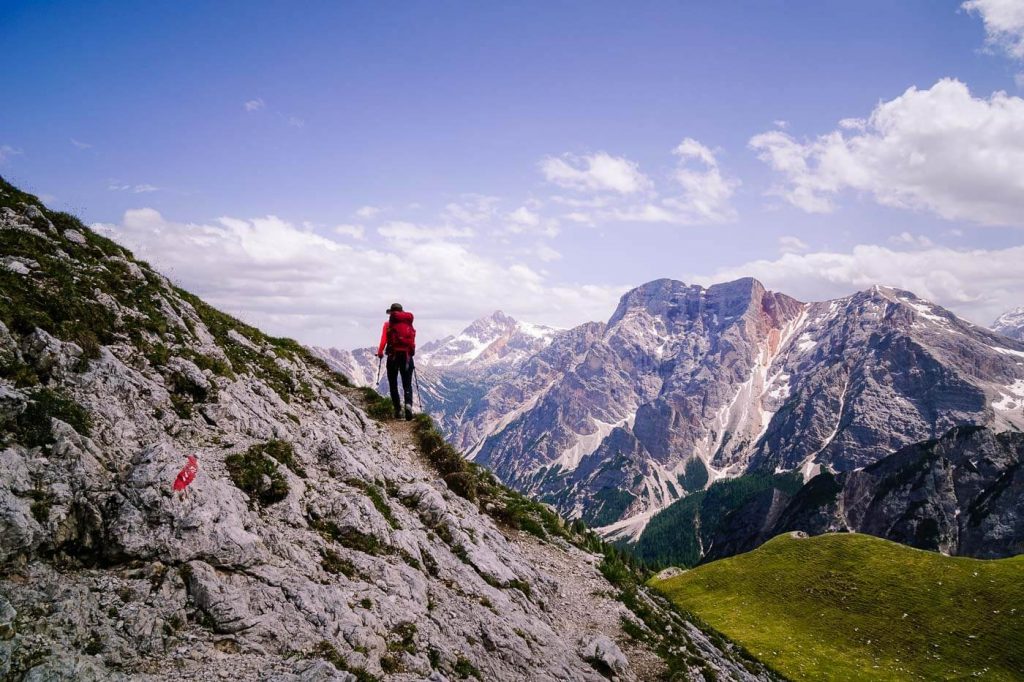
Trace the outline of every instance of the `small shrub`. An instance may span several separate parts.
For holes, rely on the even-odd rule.
[[[68,424],[83,436],[89,436],[91,427],[91,420],[86,410],[65,395],[49,389],[43,388],[32,392],[26,407],[15,419],[16,434],[20,437],[21,443],[28,447],[37,447],[52,444],[55,439],[52,429],[51,418],[56,418]]]
[[[439,567],[436,560],[430,552],[421,549],[421,555],[426,572],[432,577],[437,577],[439,574]]]
[[[342,528],[330,521],[319,519],[309,521],[311,526],[325,538],[339,543],[347,548],[373,555],[378,555],[385,552],[385,548],[375,536],[350,527]]]
[[[453,668],[453,672],[462,679],[467,679],[471,676],[479,680],[483,680],[481,672],[466,658],[460,654]]]
[[[357,682],[378,682],[379,678],[360,667],[351,667],[348,662],[329,641],[324,640],[317,644],[313,649],[311,653],[312,656],[325,660],[338,670],[350,673],[355,676]]]
[[[293,446],[288,442],[274,439],[261,444],[252,446],[250,450],[260,452],[273,458],[279,463],[284,465],[299,477],[303,478],[307,478],[307,473],[297,460]]]
[[[376,485],[356,478],[345,479],[345,483],[360,490],[365,493],[379,513],[381,514],[392,528],[396,530],[402,528],[381,491]]]
[[[4,378],[12,381],[17,388],[24,388],[38,385],[41,381],[35,370],[23,362],[17,361],[15,358],[11,357],[0,361],[0,378]]]
[[[231,379],[235,379],[235,375],[229,363],[224,360],[199,353],[187,353],[187,357],[198,367],[203,370],[211,370],[215,375]]]
[[[186,397],[173,392],[170,396],[170,400],[173,412],[183,419],[189,419],[192,415],[193,403]]]
[[[41,525],[45,525],[49,519],[50,510],[52,506],[52,499],[40,490],[34,490],[31,494],[33,501],[30,506],[30,511],[37,522]]]
[[[382,670],[387,674],[391,674],[399,672],[402,670],[401,662],[399,657],[391,654],[386,654],[380,658],[379,662]]]
[[[286,479],[279,470],[278,462],[265,454],[259,446],[254,446],[244,453],[231,455],[226,458],[225,462],[232,481],[238,488],[249,495],[251,504],[258,504],[265,507],[280,501],[288,495],[289,487]]]
[[[322,568],[329,573],[344,575],[350,579],[360,574],[357,567],[349,560],[341,556],[330,549],[325,549],[321,551],[321,563]]]
[[[393,651],[404,651],[413,654],[417,653],[417,648],[415,644],[415,637],[417,630],[416,623],[408,622],[399,624],[392,628],[392,633],[397,639],[391,642],[388,648]]]
[[[366,402],[366,412],[372,418],[378,420],[386,420],[394,417],[394,406],[390,399],[380,395],[377,391],[370,387],[362,387],[361,392]]]
[[[443,477],[445,482],[452,491],[457,495],[471,501],[477,501],[477,487],[475,477],[469,472],[462,471],[449,474]]]
[[[513,579],[508,582],[507,587],[511,589],[516,589],[520,591],[528,598],[530,598],[532,594],[531,586],[528,582],[517,579]]]

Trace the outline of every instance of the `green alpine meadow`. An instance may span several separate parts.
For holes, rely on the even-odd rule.
[[[665,580],[651,579],[650,584],[680,607],[747,649],[753,655],[791,680],[1019,680],[1024,672],[1024,555],[995,561],[943,556],[861,534],[831,534],[808,538],[785,533],[750,552],[706,564]]]

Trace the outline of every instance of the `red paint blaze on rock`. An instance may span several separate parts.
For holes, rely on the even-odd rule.
[[[197,473],[199,464],[196,456],[188,456],[186,465],[179,471],[173,485],[174,491],[182,491],[194,480]]]

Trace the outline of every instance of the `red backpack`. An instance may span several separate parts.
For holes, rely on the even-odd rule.
[[[396,311],[390,314],[388,330],[388,347],[390,352],[401,352],[410,353],[415,351],[415,340],[416,332],[413,326],[414,314],[404,311]]]

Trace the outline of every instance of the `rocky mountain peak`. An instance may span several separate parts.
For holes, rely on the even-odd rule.
[[[524,360],[529,356],[548,346],[560,330],[544,326],[521,322],[498,310],[488,316],[475,320],[458,334],[425,344],[419,349],[417,357],[421,363],[441,368],[471,369],[506,369]]]
[[[1024,305],[1003,314],[993,322],[991,329],[995,332],[1014,339],[1024,341]]]

